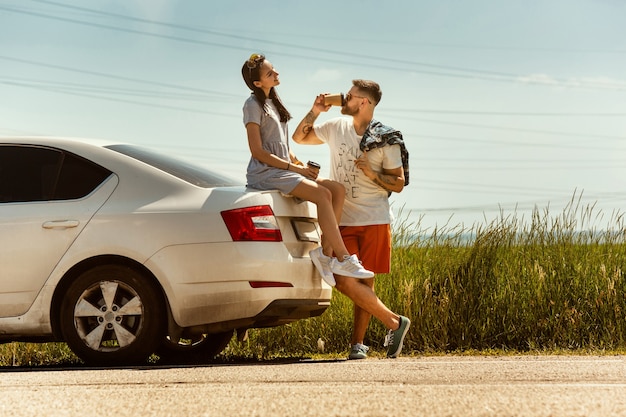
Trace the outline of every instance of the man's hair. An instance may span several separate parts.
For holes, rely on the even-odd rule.
[[[372,101],[374,105],[377,105],[380,101],[382,97],[382,92],[378,83],[370,80],[356,79],[352,81],[353,86],[357,87],[360,91],[368,96]]]

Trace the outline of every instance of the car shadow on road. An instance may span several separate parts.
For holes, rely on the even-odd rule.
[[[218,359],[201,363],[150,363],[134,365],[114,366],[116,365],[102,366],[93,366],[81,364],[67,364],[20,366],[0,366],[0,373],[9,372],[34,372],[43,371],[47,372],[62,371],[82,371],[101,370],[122,369],[145,370],[157,370],[177,368],[221,367],[244,366],[269,366],[299,364],[336,363],[348,361],[344,358],[319,358],[298,357],[294,358],[254,359],[230,359],[226,360]]]

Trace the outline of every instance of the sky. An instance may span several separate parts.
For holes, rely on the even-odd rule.
[[[397,218],[424,230],[467,228],[513,218],[526,223],[535,215],[558,218],[573,211],[579,228],[620,228],[626,193],[626,2],[619,0],[394,0],[297,1],[115,0],[0,0],[0,136],[42,135],[109,139],[149,146],[203,164],[244,182],[249,153],[241,111],[249,92],[241,77],[241,66],[252,53],[264,53],[280,74],[279,94],[294,118],[288,124],[291,133],[310,108],[317,94],[348,91],[354,78],[378,81],[384,94],[374,118],[401,131],[410,154],[410,185],[390,198]],[[313,160],[322,164],[321,175],[328,175],[328,147],[291,144],[300,161]],[[334,107],[317,121],[341,115]]]

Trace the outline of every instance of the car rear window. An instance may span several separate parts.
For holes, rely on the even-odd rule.
[[[110,145],[105,147],[133,158],[179,178],[191,184],[204,188],[210,188],[224,186],[233,186],[242,185],[242,183],[236,180],[210,170],[204,167],[148,149],[132,145]]]
[[[99,186],[103,181],[111,175],[110,171],[79,156],[57,149],[37,146],[23,145],[1,145],[0,150],[0,203],[63,200],[79,199],[86,196]]]

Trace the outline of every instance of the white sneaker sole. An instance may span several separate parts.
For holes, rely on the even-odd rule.
[[[372,278],[376,275],[373,272],[369,271],[362,273],[353,273],[348,271],[344,271],[339,268],[337,268],[333,269],[331,265],[331,271],[335,274],[343,276],[355,278],[360,279],[367,279]]]
[[[334,287],[336,285],[336,281],[332,272],[329,274],[324,273],[324,268],[319,258],[317,255],[316,250],[309,251],[309,255],[314,265],[320,274],[323,280],[329,285]]]

